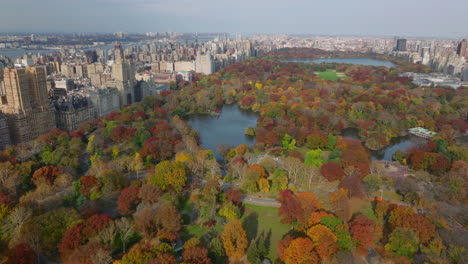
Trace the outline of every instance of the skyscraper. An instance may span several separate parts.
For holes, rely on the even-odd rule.
[[[3,83],[3,91],[0,92],[0,110],[5,114],[10,132],[11,138],[13,143],[19,143],[32,140],[52,129],[55,128],[55,122],[53,110],[48,98],[47,92],[46,75],[44,67],[27,67],[25,68],[7,68],[4,70]]]
[[[119,42],[114,48],[115,56],[115,62],[112,68],[112,77],[115,82],[115,86],[120,92],[121,103],[122,107],[124,105],[133,103],[135,98],[134,94],[136,82],[135,77],[135,68],[132,59],[126,59],[124,55],[123,50]]]
[[[457,50],[457,54],[460,56],[464,57],[468,59],[468,39],[463,39],[458,45]]]
[[[396,40],[396,44],[394,50],[395,51],[406,51],[406,46],[407,40],[405,39],[398,39]]]

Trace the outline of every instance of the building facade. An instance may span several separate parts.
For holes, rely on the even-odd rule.
[[[11,144],[11,139],[8,125],[6,116],[2,113],[0,113],[0,149],[4,149],[7,145]]]
[[[457,49],[457,54],[462,57],[466,57],[464,58],[468,59],[468,39],[464,39],[458,44]]]
[[[20,143],[30,141],[54,128],[55,128],[55,119],[52,107],[49,101],[46,80],[46,72],[44,67],[28,67],[24,68],[7,68],[4,70],[3,83],[3,91],[1,91],[1,99],[0,110],[6,115],[12,143]]]
[[[393,50],[398,51],[404,51],[402,52],[406,51],[407,40],[405,39],[397,39],[396,42],[395,49]]]
[[[120,94],[117,88],[103,88],[101,89],[92,90],[88,91],[89,97],[93,105],[95,114],[95,119],[106,115],[114,111],[119,110],[121,106],[120,101]]]
[[[95,113],[94,108],[91,102],[87,98],[79,96],[72,95],[63,99],[55,100],[54,102],[56,123],[58,128],[69,131],[76,130],[81,123],[94,120],[95,118]]]

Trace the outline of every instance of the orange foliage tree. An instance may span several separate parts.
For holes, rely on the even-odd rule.
[[[234,219],[225,225],[224,231],[221,235],[221,237],[226,254],[232,260],[238,260],[244,256],[248,244],[246,232],[243,228],[241,223],[239,219]]]

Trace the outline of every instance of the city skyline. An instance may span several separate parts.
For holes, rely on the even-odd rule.
[[[458,38],[465,37],[466,33],[462,26],[468,24],[468,17],[462,13],[468,9],[468,2],[460,0],[450,0],[442,2],[434,0],[409,2],[401,0],[376,4],[371,0],[352,1],[336,1],[332,3],[313,3],[309,1],[295,0],[288,2],[254,1],[241,0],[233,2],[221,3],[211,0],[192,1],[188,0],[163,1],[138,0],[134,1],[124,0],[100,0],[94,1],[86,0],[78,2],[53,0],[41,1],[24,0],[4,3],[0,13],[0,32],[14,33],[21,32],[59,33],[74,32],[80,33],[103,32],[115,32],[119,31],[135,33],[153,32],[227,32],[247,34],[263,33],[268,34],[342,35],[357,36],[401,36]]]

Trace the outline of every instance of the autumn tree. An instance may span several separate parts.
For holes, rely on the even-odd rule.
[[[364,215],[360,214],[353,219],[350,224],[350,230],[352,234],[353,241],[355,241],[357,245],[357,249],[360,254],[364,256],[368,254],[367,248],[373,246],[373,242],[375,229],[375,222]]]
[[[52,185],[56,177],[58,176],[59,172],[59,168],[55,166],[48,165],[41,168],[35,171],[32,177],[33,182],[37,185],[42,184],[40,183],[45,183],[49,185]]]
[[[81,193],[85,196],[89,196],[92,190],[98,187],[99,186],[99,182],[97,178],[95,176],[91,175],[87,175],[82,177],[81,177],[79,181],[80,185],[80,193]]]
[[[391,227],[394,228],[402,227],[407,228],[415,232],[418,238],[421,243],[427,243],[431,238],[435,236],[435,226],[425,217],[414,212],[412,208],[404,206],[398,206],[391,211],[388,221]]]
[[[242,194],[239,189],[234,188],[232,188],[226,191],[226,198],[233,203],[233,204],[238,205],[241,203],[242,199]]]
[[[185,249],[184,248],[183,257],[183,263],[202,264],[212,264],[211,260],[208,256],[208,251],[206,248],[200,247],[190,247]]]
[[[315,248],[313,243],[310,239],[306,238],[300,238],[302,237],[292,240],[288,247],[284,251],[284,260],[285,264],[301,264],[306,263],[310,264],[319,263],[319,258],[313,249]]]
[[[278,214],[281,218],[281,223],[286,224],[291,224],[299,218],[301,217],[303,212],[300,201],[297,198],[292,191],[287,189],[288,190],[281,191],[279,195],[278,201],[281,203],[280,207],[278,211]]]
[[[347,221],[350,216],[348,190],[341,188],[331,193],[330,194],[330,200],[332,203],[334,210],[336,214],[341,220],[346,221]]]
[[[240,220],[234,219],[227,223],[221,236],[221,237],[226,254],[231,260],[237,260],[243,257],[248,244],[246,233],[242,226]]]
[[[38,261],[38,257],[36,253],[31,247],[31,246],[25,243],[24,243],[16,245],[13,249],[9,251],[6,262],[3,263],[6,264],[32,264],[39,263]]]
[[[148,179],[148,183],[156,185],[164,191],[170,189],[175,191],[180,192],[185,185],[187,180],[187,171],[184,164],[180,162],[163,161],[156,165],[154,173]]]
[[[174,233],[179,231],[181,227],[182,220],[180,212],[178,211],[176,207],[170,204],[162,204],[156,211],[156,217],[155,222],[161,230],[162,229]]]
[[[343,170],[339,164],[335,162],[328,162],[324,164],[323,164],[321,168],[320,169],[321,174],[329,181],[332,182],[337,180],[341,180],[344,176],[344,174]]]
[[[132,212],[140,202],[139,195],[139,188],[134,186],[130,186],[126,188],[125,188],[121,191],[117,201],[118,209],[119,213],[122,215],[128,215],[132,213]]]
[[[160,188],[159,187],[152,184],[144,184],[144,185],[140,187],[138,196],[144,204],[152,204],[157,202],[162,195],[163,194]]]
[[[419,247],[419,241],[416,235],[413,231],[406,228],[398,227],[389,235],[389,242],[385,245],[385,249],[396,254],[404,256],[411,257],[418,251]]]

